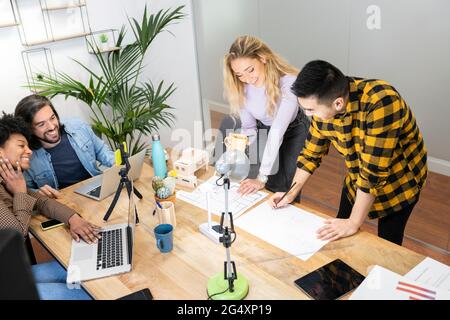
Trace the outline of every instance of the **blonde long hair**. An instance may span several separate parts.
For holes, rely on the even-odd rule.
[[[266,44],[256,37],[250,36],[239,36],[233,43],[230,48],[228,53],[224,57],[223,69],[224,83],[224,94],[230,105],[232,116],[239,116],[239,110],[245,104],[244,83],[237,78],[231,67],[231,62],[236,59],[244,57],[249,58],[253,58],[265,61],[264,67],[265,81],[265,88],[267,99],[266,111],[271,117],[275,113],[280,97],[280,93],[279,82],[281,77],[287,74],[297,75],[300,71],[291,65],[285,60],[271,50]]]

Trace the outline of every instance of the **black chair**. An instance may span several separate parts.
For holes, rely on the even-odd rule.
[[[9,229],[0,230],[0,300],[38,300],[39,297],[31,269],[30,261],[25,248],[23,236],[18,231]]]

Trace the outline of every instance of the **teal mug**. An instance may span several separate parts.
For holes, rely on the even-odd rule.
[[[173,248],[173,226],[170,224],[161,224],[154,228],[154,232],[157,246],[160,251],[160,252],[165,253],[170,252]]]

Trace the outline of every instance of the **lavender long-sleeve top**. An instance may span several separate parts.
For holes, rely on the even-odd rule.
[[[261,87],[256,87],[250,84],[246,85],[244,90],[245,94],[245,101],[244,105],[240,110],[240,117],[242,124],[241,133],[250,136],[250,143],[254,142],[256,138],[257,128],[256,119],[264,124],[271,127],[268,136],[264,152],[259,171],[263,175],[270,175],[274,163],[276,159],[286,131],[289,125],[296,117],[299,110],[299,105],[296,97],[291,91],[291,86],[297,77],[290,75],[285,75],[280,80],[280,84],[281,96],[275,112],[273,116],[268,115],[266,111],[267,105],[267,100],[265,90],[265,86]]]

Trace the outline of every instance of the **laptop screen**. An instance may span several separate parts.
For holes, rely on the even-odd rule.
[[[129,157],[130,169],[128,176],[130,180],[135,180],[139,178],[141,174],[143,166],[145,155],[146,150],[145,149],[140,152]]]

